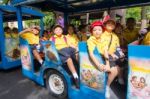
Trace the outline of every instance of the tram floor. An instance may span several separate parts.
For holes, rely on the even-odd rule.
[[[27,78],[26,78],[22,75],[21,70],[20,68],[16,68],[16,69],[6,71],[0,70],[0,99],[57,99],[49,95],[46,89],[38,85],[32,81]],[[119,86],[121,85],[117,86],[119,85],[115,82],[114,82],[111,87],[112,91],[111,89],[111,99],[125,99],[125,94],[126,90],[124,86]]]

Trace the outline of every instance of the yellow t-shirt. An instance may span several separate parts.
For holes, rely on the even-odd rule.
[[[11,33],[9,33],[5,32],[5,38],[12,38]]]
[[[21,34],[21,36],[22,38],[27,40],[29,44],[39,44],[39,36],[32,33],[32,32],[29,32]]]
[[[139,35],[139,29],[135,28],[135,29],[131,31],[126,28],[123,32],[123,38],[124,36],[126,46],[130,43],[131,43],[136,40],[137,40],[137,39]]]
[[[120,46],[123,46],[121,47],[126,46],[125,43],[126,43],[124,38],[122,34],[117,34],[116,32],[117,37],[119,38],[119,42]]]
[[[108,50],[109,54],[112,54],[116,52],[118,46],[119,47],[120,47],[119,40],[119,39],[115,33],[108,33],[106,30],[101,36],[101,41],[102,45],[101,43],[102,47],[102,52],[101,50],[102,54],[103,54],[106,48]],[[112,42],[111,39],[111,35],[112,37]],[[110,48],[109,46],[110,43]],[[111,44],[110,42],[111,40]]]
[[[12,33],[12,38],[18,38],[18,34],[14,33]]]
[[[150,32],[148,32],[144,38],[142,42],[143,45],[150,45]]]
[[[78,46],[79,39],[78,39],[76,34],[71,34],[73,35],[68,34],[66,37],[68,41],[68,44],[69,46],[72,45],[76,47]]]
[[[102,44],[100,39],[96,39],[94,36],[90,36],[90,37],[87,41],[88,50],[89,52],[93,52],[95,48],[96,46],[98,50],[101,54],[102,47]]]
[[[82,33],[80,32],[78,33],[80,40],[81,41],[87,41],[87,37],[86,33]]]
[[[55,45],[57,50],[61,50],[63,48],[68,47],[68,45],[64,38],[65,35],[63,35],[60,37],[56,35],[55,35],[52,37],[51,38],[50,40],[53,41],[53,38],[54,36],[55,40]],[[66,37],[66,39],[67,39],[67,38]]]

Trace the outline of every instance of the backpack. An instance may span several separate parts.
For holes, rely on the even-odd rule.
[[[55,44],[55,40],[56,40],[54,36],[52,36],[52,40]],[[63,39],[64,38],[65,43],[67,43],[67,39],[64,35]]]

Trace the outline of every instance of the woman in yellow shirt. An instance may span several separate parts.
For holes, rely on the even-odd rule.
[[[77,51],[78,47],[78,44],[79,40],[76,34],[75,35],[75,30],[73,25],[69,25],[68,28],[68,33],[66,37],[68,38],[66,39],[70,41],[68,42],[69,46],[75,48]]]

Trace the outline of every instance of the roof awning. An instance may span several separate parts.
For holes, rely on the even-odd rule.
[[[44,11],[53,10],[64,12],[81,12],[93,10],[100,9],[102,10],[107,9],[113,9],[124,8],[136,6],[141,6],[150,5],[150,0],[12,0],[12,2],[11,2],[14,6],[23,5],[35,7],[40,9]]]

